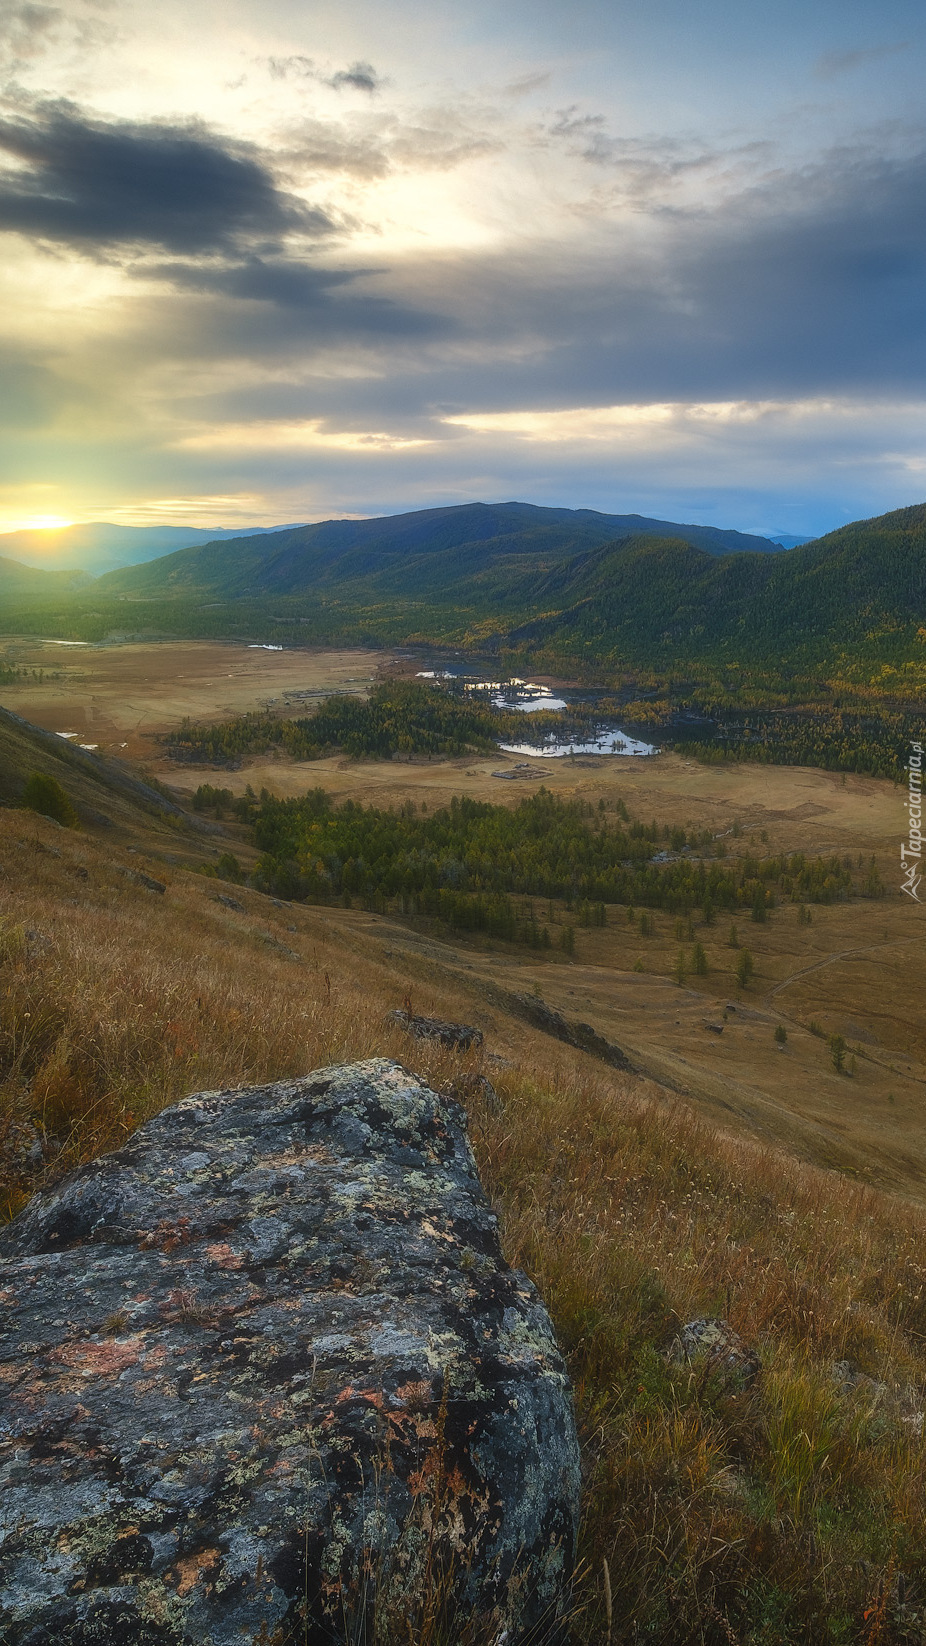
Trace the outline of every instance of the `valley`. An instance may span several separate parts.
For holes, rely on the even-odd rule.
[[[708,765],[682,755],[520,760],[503,752],[365,760],[334,752],[295,762],[281,748],[220,767],[177,763],[161,740],[190,717],[205,725],[266,708],[300,719],[332,692],[362,697],[380,680],[416,672],[416,660],[367,649],[272,651],[202,641],[67,649],[6,640],[6,663],[36,671],[3,687],[0,721],[0,1188],[7,1216],[69,1168],[125,1143],[141,1122],[187,1093],[287,1078],[335,1062],[384,1055],[464,1100],[479,1171],[498,1216],[506,1255],[538,1281],[569,1364],[581,1432],[587,1488],[571,1646],[600,1646],[609,1629],[599,1574],[608,1559],[613,1621],[661,1640],[667,1593],[697,1608],[707,1594],[752,1642],[826,1640],[827,1618],[863,1617],[881,1591],[887,1525],[913,1583],[926,1578],[922,1547],[923,1321],[922,1252],[926,1203],[926,1048],[920,1003],[923,912],[896,888],[903,790],[871,776],[744,762]],[[457,796],[510,810],[545,787],[559,803],[578,803],[590,826],[626,815],[702,842],[653,854],[735,868],[748,859],[798,852],[851,864],[852,896],[800,908],[784,897],[754,922],[748,906],[735,914],[606,905],[603,925],[573,899],[512,897],[520,922],[547,929],[549,947],[503,941],[355,898],[318,905],[286,901],[247,882],[259,859],[251,829],[228,806],[193,806],[202,784],[243,797],[249,785],[285,799],[321,786],[334,800],[433,818]],[[762,1360],[762,1380],[749,1388],[717,1386],[666,1358],[681,1323],[720,1314]],[[416,1013],[478,1027],[484,1042],[462,1055],[410,1036],[388,1014],[407,1003]],[[20,807],[31,770],[54,777],[79,812],[77,829]],[[886,895],[861,895],[873,858]],[[843,1073],[834,1066],[830,1037],[844,1039]],[[748,948],[753,975],[736,976]]]
[[[895,882],[902,813],[898,787],[866,776],[746,763],[708,765],[669,750],[651,758],[581,757],[523,760],[508,753],[356,760],[335,752],[306,763],[277,753],[244,758],[232,768],[176,764],[159,740],[189,717],[204,724],[265,709],[301,717],[329,693],[364,693],[376,679],[416,673],[416,659],[366,650],[271,651],[229,643],[181,642],[65,649],[11,638],[0,642],[0,657],[46,676],[4,688],[5,705],[53,731],[66,730],[131,764],[186,808],[200,784],[293,797],[320,786],[338,802],[437,810],[457,795],[509,808],[539,789],[610,810],[620,803],[645,823],[709,833],[725,864],[749,854],[799,853],[877,865],[887,896],[812,907],[812,924],[799,924],[797,907],[784,902],[757,925],[746,910],[735,917],[737,949],[731,946],[730,919],[720,911],[711,925],[653,910],[646,935],[620,904],[608,908],[606,926],[585,928],[561,900],[517,898],[515,907],[548,927],[552,947],[542,953],[422,921],[336,908],[324,916],[400,967],[401,992],[421,975],[467,993],[477,1023],[497,1011],[487,1003],[493,989],[535,996],[622,1047],[640,1072],[720,1126],[907,1195],[926,1198],[926,1041],[918,1000],[923,910],[901,897]],[[171,860],[195,868],[230,848],[247,871],[257,856],[249,831],[226,816],[195,848],[171,841]],[[855,1073],[839,1075],[831,1065],[829,1039],[842,1036]],[[737,986],[737,963],[747,948],[756,970],[746,989]],[[574,930],[574,954],[568,958],[556,947],[567,924]],[[707,971],[691,974],[694,943],[705,951]],[[773,1039],[779,1024],[789,1036],[784,1046]]]

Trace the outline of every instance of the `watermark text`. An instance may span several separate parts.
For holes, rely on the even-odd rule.
[[[918,891],[921,878],[920,868],[922,853],[922,782],[923,748],[921,742],[913,741],[911,747],[906,769],[908,776],[908,791],[905,803],[908,813],[907,842],[900,847],[902,881],[901,891],[916,901],[920,901]]]

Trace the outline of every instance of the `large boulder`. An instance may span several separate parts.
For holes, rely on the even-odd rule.
[[[378,1059],[264,1087],[195,1095],[163,1112],[124,1146],[36,1197],[1,1236],[3,1430],[0,1451],[0,1636],[8,1646],[195,1646],[419,1640],[440,1613],[444,1639],[552,1639],[571,1572],[578,1509],[579,1459],[569,1385],[546,1311],[531,1283],[502,1260],[495,1221],[479,1183],[460,1108],[395,1063]]]

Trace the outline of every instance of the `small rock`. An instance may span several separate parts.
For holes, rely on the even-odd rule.
[[[126,879],[135,885],[158,894],[163,894],[167,891],[166,885],[141,871],[124,867],[120,865],[115,865],[117,871]]]
[[[719,1035],[723,1035],[723,1025],[709,1021],[704,1021],[703,1026],[707,1031]]]
[[[476,1027],[413,1015],[404,1008],[387,1013],[387,1021],[398,1024],[417,1039],[435,1039],[441,1044],[455,1050],[465,1051],[483,1044],[483,1033]]]
[[[225,894],[217,893],[213,894],[213,900],[232,911],[244,913],[246,912],[245,906],[235,899]]]
[[[272,933],[263,932],[257,934],[265,944],[279,954],[294,961],[301,962],[302,956],[284,944]]]
[[[702,1362],[708,1371],[720,1374],[724,1384],[734,1388],[744,1388],[754,1382],[760,1371],[759,1356],[746,1346],[737,1333],[724,1320],[709,1318],[698,1318],[685,1325],[670,1347],[669,1358],[677,1364]]]
[[[2,1139],[3,1152],[14,1169],[24,1171],[38,1167],[42,1162],[44,1153],[40,1133],[30,1120],[11,1121]]]

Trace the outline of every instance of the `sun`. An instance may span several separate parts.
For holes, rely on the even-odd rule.
[[[29,530],[57,530],[69,527],[74,523],[70,518],[51,514],[44,514],[28,518],[21,523],[20,529]]]

